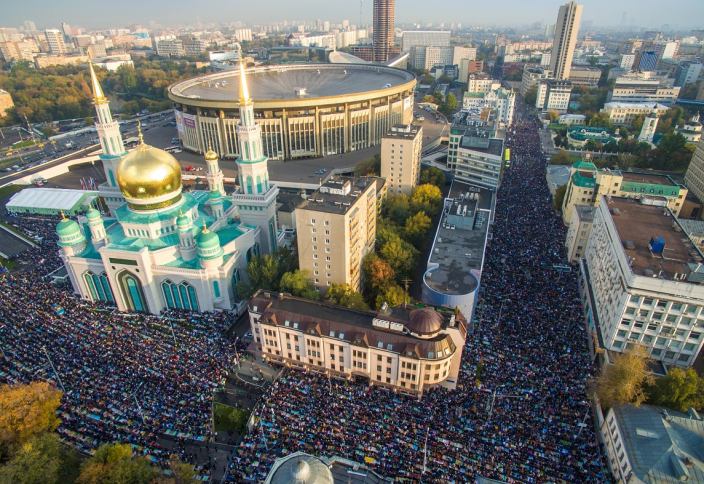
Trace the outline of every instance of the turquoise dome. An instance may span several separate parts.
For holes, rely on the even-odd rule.
[[[186,217],[182,212],[176,220],[176,225],[179,227],[186,227],[189,225],[189,221],[188,217]]]
[[[87,219],[92,220],[96,219],[101,217],[101,216],[100,212],[96,209],[92,207],[91,207],[86,214]]]
[[[197,247],[200,249],[210,249],[215,248],[220,246],[219,236],[214,232],[207,229],[203,229],[197,239]]]
[[[69,236],[77,234],[75,233],[80,233],[80,228],[77,222],[73,220],[68,219],[64,219],[59,222],[56,229],[57,235],[62,236]]]
[[[209,196],[210,200],[213,200],[220,199],[222,195],[221,194],[218,189],[215,189],[209,192]]]

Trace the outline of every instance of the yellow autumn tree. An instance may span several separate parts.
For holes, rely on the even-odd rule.
[[[59,419],[56,412],[60,404],[62,392],[46,382],[31,382],[33,383],[10,386],[6,385],[0,386],[0,445],[7,446],[21,444],[44,431],[52,431],[59,425]]]
[[[646,400],[645,386],[653,384],[655,379],[647,369],[648,355],[646,350],[643,346],[637,345],[623,353],[616,353],[612,359],[612,364],[607,365],[599,376],[594,380],[593,385],[602,407],[609,408],[615,404],[627,404],[639,405]]]

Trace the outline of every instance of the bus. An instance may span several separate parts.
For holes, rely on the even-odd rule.
[[[507,148],[505,151],[504,156],[504,160],[506,168],[507,167],[509,167],[511,162],[510,161],[510,149]]]

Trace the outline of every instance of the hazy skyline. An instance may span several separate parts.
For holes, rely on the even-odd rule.
[[[39,0],[28,4],[21,2],[7,2],[3,8],[2,27],[20,27],[24,20],[33,20],[40,29],[57,27],[64,22],[91,30],[123,27],[129,24],[140,23],[147,26],[149,19],[166,26],[193,24],[198,17],[203,24],[240,21],[247,23],[260,24],[295,20],[306,21],[320,19],[338,23],[345,19],[354,24],[359,24],[360,2],[353,0],[342,1],[302,0],[295,1],[273,0],[262,2],[231,2],[224,0],[204,0],[197,2],[182,0],[123,0],[119,2],[96,2],[92,0],[76,0],[61,2]],[[500,10],[494,2],[470,2],[459,0],[448,0],[440,5],[418,0],[396,0],[396,23],[423,22],[460,22],[466,25],[523,25],[539,22],[554,24],[559,7],[567,1],[549,1],[503,0]],[[658,28],[667,23],[673,29],[704,28],[704,3],[680,0],[668,1],[665,9],[662,2],[653,0],[586,0],[578,3],[584,5],[583,21],[593,21],[595,26],[611,26],[620,24],[623,13],[627,13],[629,26],[632,20],[639,26]],[[363,0],[363,20],[365,24],[372,24],[372,0]]]

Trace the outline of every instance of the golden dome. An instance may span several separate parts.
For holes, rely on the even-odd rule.
[[[147,210],[171,205],[180,199],[182,184],[181,169],[177,160],[170,154],[164,151],[142,143],[125,157],[119,164],[117,168],[117,183],[122,193],[132,208]]]
[[[206,152],[205,156],[205,160],[208,161],[213,161],[218,160],[218,154],[211,149],[210,149]]]

